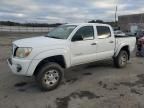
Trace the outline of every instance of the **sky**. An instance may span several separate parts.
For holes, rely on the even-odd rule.
[[[144,13],[144,0],[0,0],[0,21],[5,21],[10,20],[8,21],[23,22],[46,23],[71,23],[86,22],[90,20],[94,20],[99,19],[106,21],[114,21],[115,7],[118,6],[118,9],[117,14],[120,15],[135,14],[140,13]]]

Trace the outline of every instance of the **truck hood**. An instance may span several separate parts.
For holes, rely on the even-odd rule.
[[[41,37],[36,37],[23,39],[17,40],[12,43],[19,47],[33,47],[31,48],[36,47],[43,47],[57,45],[63,44],[62,45],[66,43],[66,40],[62,39],[58,39],[46,37],[44,36],[39,36]]]

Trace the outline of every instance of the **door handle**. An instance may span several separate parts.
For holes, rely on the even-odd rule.
[[[91,45],[96,45],[96,43],[92,43]]]
[[[114,41],[110,41],[109,43],[114,43]]]

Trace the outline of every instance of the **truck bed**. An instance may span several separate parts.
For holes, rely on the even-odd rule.
[[[125,36],[115,36],[115,42],[116,40],[115,44],[116,48],[115,46],[115,52],[117,52],[117,51],[121,45],[124,45],[122,44],[130,46],[129,49],[131,53],[135,48],[136,42],[136,37],[132,36],[127,36],[129,35]]]

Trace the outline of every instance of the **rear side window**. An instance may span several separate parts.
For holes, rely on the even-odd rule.
[[[105,26],[98,26],[96,27],[97,29],[98,38],[101,39],[107,38],[111,37],[111,32],[109,27]]]

